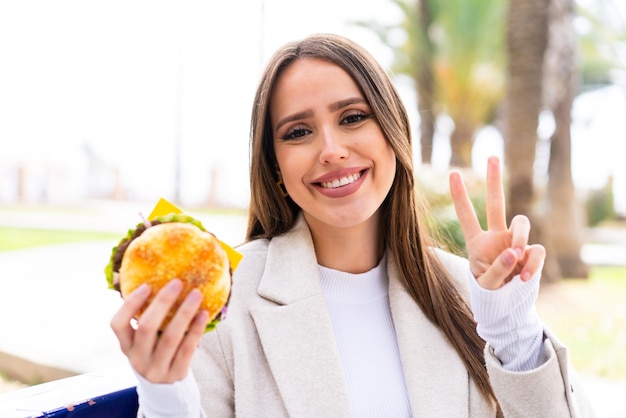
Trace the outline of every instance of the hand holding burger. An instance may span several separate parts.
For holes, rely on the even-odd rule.
[[[209,321],[205,331],[213,330],[224,314],[230,293],[231,285],[231,269],[228,255],[214,235],[206,231],[199,221],[190,216],[182,214],[169,214],[138,224],[136,228],[130,230],[125,238],[113,249],[109,263],[105,270],[109,287],[119,290],[124,298],[144,283],[150,285],[152,292],[145,305],[149,305],[160,289],[173,279],[178,279],[182,282],[183,288],[176,302],[161,324],[161,331],[165,328],[183,301],[192,289],[198,289],[203,297],[199,309],[208,311]],[[138,319],[144,311],[143,306],[134,317]]]

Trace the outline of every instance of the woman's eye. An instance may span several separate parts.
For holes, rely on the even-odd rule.
[[[361,112],[348,115],[343,119],[342,120],[340,124],[344,125],[349,124],[354,124],[362,121],[371,117],[371,114],[367,114]]]
[[[301,128],[296,128],[290,130],[282,136],[283,141],[284,140],[291,140],[301,138],[311,132],[307,129]]]

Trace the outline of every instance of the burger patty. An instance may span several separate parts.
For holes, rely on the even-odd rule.
[[[139,224],[134,231],[130,238],[123,241],[117,246],[117,250],[113,256],[113,263],[112,265],[114,274],[118,276],[120,270],[123,258],[127,248],[133,240],[140,236],[147,228],[145,224]],[[120,291],[120,285],[119,280],[114,280],[114,283],[113,283],[115,290]],[[163,223],[159,220],[155,220],[150,222],[152,227],[153,226]]]

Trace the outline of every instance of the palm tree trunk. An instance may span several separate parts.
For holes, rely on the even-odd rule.
[[[505,158],[508,177],[508,207],[513,214],[531,214],[534,201],[534,167],[537,138],[538,117],[541,109],[542,91],[542,78],[543,58],[547,45],[548,13],[548,0],[511,0],[509,4],[507,36],[508,62],[508,83],[505,134]]]
[[[534,171],[537,138],[538,119],[542,104],[542,88],[544,56],[548,42],[548,22],[549,0],[510,0],[507,18],[508,88],[506,101],[505,122],[505,162],[507,178],[506,194],[509,220],[518,213],[529,217],[533,226],[531,233],[531,240],[547,246],[548,254],[544,268],[544,280],[553,281],[561,277],[558,265],[551,255],[545,220],[535,214],[534,207],[535,200]]]
[[[551,241],[563,277],[574,278],[588,278],[588,268],[581,258],[582,236],[582,215],[576,195],[571,173],[571,151],[570,134],[571,112],[571,101],[564,97],[554,111],[556,123],[556,130],[551,139],[548,188],[549,214]]]
[[[576,42],[572,26],[573,4],[572,0],[552,0],[550,24],[550,57],[547,61],[546,70],[546,79],[554,90],[547,98],[555,119],[555,132],[551,138],[548,187],[549,212],[548,216],[551,227],[551,240],[562,275],[569,278],[588,278],[588,268],[581,258],[583,220],[580,205],[577,199],[571,171],[571,113],[575,89],[577,84],[575,72],[576,66]]]
[[[419,37],[417,56],[416,74],[413,78],[416,80],[417,90],[418,105],[420,120],[420,134],[421,156],[422,164],[430,164],[432,159],[433,141],[434,136],[436,115],[435,110],[435,87],[433,63],[434,48],[430,39],[429,33],[433,17],[430,9],[429,0],[417,0],[418,25]]]
[[[457,117],[454,119],[455,127],[450,138],[451,154],[450,165],[454,167],[465,168],[471,168],[471,156],[475,129],[471,121],[464,119],[461,117]]]

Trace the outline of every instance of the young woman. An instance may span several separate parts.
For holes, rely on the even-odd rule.
[[[541,246],[528,244],[529,221],[519,215],[507,227],[499,161],[489,159],[487,182],[488,230],[481,230],[459,173],[450,174],[451,193],[467,245],[469,261],[433,248],[420,216],[424,214],[415,193],[410,128],[406,112],[387,74],[366,51],[345,38],[332,35],[314,35],[279,49],[266,68],[257,91],[252,116],[251,197],[247,243],[237,249],[245,256],[235,272],[228,316],[215,331],[202,335],[207,315],[198,311],[198,295],[192,291],[160,338],[156,336],[159,325],[182,289],[177,279],[161,291],[133,328],[131,318],[145,303],[151,290],[145,286],[127,297],[111,324],[138,377],[140,413],[146,416],[252,416],[329,417],[488,416],[574,416],[588,413],[587,404],[574,387],[565,349],[537,318],[534,309],[545,252]]]

